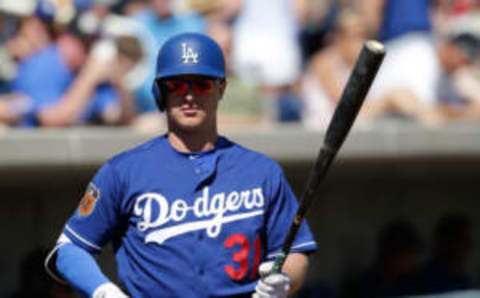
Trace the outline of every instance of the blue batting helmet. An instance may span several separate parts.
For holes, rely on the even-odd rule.
[[[220,47],[214,40],[207,36],[199,33],[181,33],[167,40],[161,48],[158,54],[155,80],[152,87],[153,94],[159,109],[163,111],[165,108],[164,96],[158,82],[163,79],[183,75],[199,75],[222,79],[225,79],[225,62],[223,53]]]

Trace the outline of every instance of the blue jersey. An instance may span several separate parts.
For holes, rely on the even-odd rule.
[[[72,242],[93,253],[99,252],[107,242],[112,241],[116,256],[119,280],[132,297],[227,297],[251,293],[258,279],[257,268],[261,262],[273,257],[279,252],[297,207],[296,199],[279,166],[268,157],[244,148],[222,137],[219,138],[213,150],[196,154],[180,153],[171,146],[166,136],[161,136],[111,159],[96,174],[78,208],[65,226],[64,233]],[[301,227],[292,249],[293,252],[311,252],[317,248],[306,222]]]

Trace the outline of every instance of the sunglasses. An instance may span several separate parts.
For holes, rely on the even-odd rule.
[[[159,82],[166,92],[175,96],[184,96],[191,90],[192,93],[197,96],[204,96],[213,94],[215,88],[215,84],[216,80],[208,78],[201,78],[197,79],[169,79],[163,80]]]

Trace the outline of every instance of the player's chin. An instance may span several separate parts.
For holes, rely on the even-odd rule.
[[[178,119],[177,125],[185,131],[191,131],[191,132],[195,131],[204,126],[206,119],[207,118],[200,116],[202,115],[198,115],[194,117],[181,117],[181,119]]]

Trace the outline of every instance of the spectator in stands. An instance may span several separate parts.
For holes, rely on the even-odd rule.
[[[432,257],[422,267],[417,278],[418,289],[417,293],[422,294],[436,294],[459,290],[471,289],[473,285],[471,276],[467,272],[467,265],[472,252],[473,243],[472,242],[472,224],[469,218],[465,214],[455,213],[443,215],[436,224],[433,235],[434,239]]]
[[[0,11],[11,18],[4,21],[10,21],[14,24],[9,24],[5,23],[5,26],[12,26],[11,31],[12,34],[7,34],[4,47],[15,60],[20,61],[45,48],[51,41],[53,37],[53,30],[52,23],[48,21],[50,17],[41,4],[43,1],[26,0],[19,6],[15,0],[4,0],[0,6]],[[6,27],[1,27],[6,30],[10,30]]]
[[[340,15],[337,20],[334,31],[332,32],[330,45],[314,55],[302,80],[302,84],[303,114],[302,121],[307,128],[312,129],[325,129],[330,121],[334,111],[363,43],[367,36],[366,25],[361,15],[351,10],[344,10]]]
[[[149,0],[149,4],[146,9],[137,11],[134,18],[144,25],[146,30],[143,35],[143,41],[147,46],[145,47],[151,51],[148,54],[149,60],[148,65],[150,66],[148,78],[140,89],[136,92],[137,102],[137,109],[141,112],[156,112],[157,108],[151,94],[151,88],[154,78],[156,63],[156,56],[159,49],[166,39],[181,32],[200,32],[204,33],[206,30],[206,22],[200,15],[193,13],[180,13],[174,10],[174,4],[175,0]]]
[[[203,16],[207,21],[207,23],[213,22],[218,24],[219,23],[223,23],[228,26],[234,22],[237,15],[242,6],[242,0],[231,0],[227,1],[219,0],[188,0],[187,3],[187,9],[195,11]]]
[[[441,113],[445,121],[458,120],[480,120],[480,80],[476,77],[478,70],[476,64],[480,55],[480,38],[470,33],[459,33],[451,36],[444,42],[439,45],[438,50],[438,55],[443,71],[439,79],[437,90]]]
[[[293,87],[299,78],[301,70],[301,53],[298,41],[299,18],[303,15],[301,1],[279,0],[244,0],[233,28],[233,43],[232,58],[234,71],[241,80],[260,85],[263,94],[262,105],[263,114],[267,123],[275,121],[299,121],[301,108]]]
[[[438,40],[433,57],[438,67],[438,72],[434,77],[433,94],[435,102],[431,104],[424,103],[410,90],[399,85],[397,89],[393,88],[381,98],[375,98],[371,101],[367,101],[366,108],[362,111],[366,117],[375,118],[391,114],[396,114],[418,120],[423,123],[436,125],[445,123],[450,120],[457,120],[480,119],[480,98],[478,94],[480,83],[474,76],[472,70],[480,53],[480,39],[472,34],[468,33],[456,33]]]
[[[376,35],[378,39],[383,42],[388,43],[399,38],[409,36],[413,38],[416,35],[426,33],[426,36],[429,36],[431,31],[431,22],[429,14],[431,4],[429,0],[366,0],[364,6],[370,31]]]
[[[349,298],[371,298],[398,297],[406,295],[414,294],[416,290],[413,283],[413,278],[418,268],[418,257],[422,246],[421,241],[413,225],[409,222],[402,220],[395,220],[388,223],[380,232],[378,236],[377,251],[376,257],[371,267],[359,275],[351,279],[348,279],[342,287],[341,293],[342,297]]]
[[[122,4],[121,10],[123,15],[130,16],[134,16],[141,12],[146,10],[149,9],[149,3],[147,3],[151,0],[122,0],[123,6]]]
[[[218,116],[218,120],[222,126],[247,125],[258,124],[261,118],[260,95],[257,86],[241,80],[232,71],[231,66],[231,60],[232,40],[231,31],[224,21],[211,20],[208,25],[207,34],[217,42],[223,50],[225,57],[229,88],[226,90],[222,100],[219,105]]]
[[[9,92],[9,88],[8,81],[13,78],[16,72],[16,63],[15,58],[12,52],[8,47],[8,43],[19,29],[21,22],[21,18],[23,14],[23,10],[18,11],[13,9],[8,4],[11,2],[0,2],[0,95]]]
[[[75,7],[77,11],[83,11],[89,9],[91,7],[93,0],[73,0],[74,4]]]
[[[343,10],[356,10],[356,5],[353,3],[361,4],[361,1],[327,0],[311,0],[307,1],[303,1],[305,6],[304,10],[305,14],[302,18],[301,22],[300,43],[302,50],[303,65],[307,65],[312,57],[320,51],[324,47],[328,45],[333,41],[330,38],[331,32],[336,30],[336,26],[338,23],[338,18]]]
[[[55,126],[60,127],[78,124],[97,123],[115,124],[128,122],[128,116],[132,115],[128,96],[122,89],[122,78],[124,74],[131,66],[127,59],[122,59],[118,56],[105,55],[105,51],[89,51],[93,36],[84,36],[80,26],[73,26],[71,30],[61,35],[56,42],[25,60],[20,67],[17,77],[12,84],[13,90],[29,100],[29,105],[18,118],[16,122],[24,126]]]
[[[477,34],[480,32],[478,15],[478,11],[480,8],[480,2],[476,0],[435,0],[433,5],[434,9],[432,14],[433,26],[434,31],[444,35],[450,33],[452,27],[456,27],[463,31],[476,32]]]
[[[125,74],[124,81],[128,92],[133,93],[144,85],[147,81],[149,74],[150,67],[148,58],[148,45],[144,43],[142,36],[147,30],[144,25],[132,18],[113,12],[118,10],[114,9],[118,4],[118,0],[92,0],[89,9],[81,13],[79,22],[85,24],[91,35],[96,35],[98,41],[95,43],[106,45],[112,47],[113,40],[128,39],[131,41],[130,50],[135,50],[135,55],[132,56],[134,64],[129,71]],[[114,50],[118,49],[113,45]]]
[[[0,29],[1,33],[0,54],[0,78],[2,89],[0,100],[0,123],[6,123],[10,124],[18,121],[31,105],[30,101],[27,97],[12,90],[11,81],[22,73],[24,64],[28,60],[34,55],[45,49],[52,41],[54,37],[52,24],[48,12],[41,3],[34,0],[25,0],[20,2],[12,0],[0,1]]]
[[[387,115],[396,114],[414,118],[426,123],[436,123],[438,120],[435,113],[430,113],[436,106],[436,83],[441,70],[436,57],[429,14],[430,6],[430,0],[367,0],[365,5],[369,14],[366,20],[370,22],[370,29],[377,34],[379,39],[385,43],[388,53],[373,85],[366,107],[362,112],[366,117],[377,118]]]
[[[370,95],[362,112],[363,117],[375,119],[386,116],[396,115],[413,119],[429,125],[439,125],[450,119],[480,119],[480,110],[476,93],[479,84],[468,75],[462,75],[464,85],[458,84],[457,77],[466,66],[473,64],[476,55],[476,37],[472,35],[468,36],[460,32],[453,32],[446,36],[439,36],[439,41],[434,45],[432,37],[429,13],[431,8],[429,1],[423,0],[419,1],[379,0],[371,0],[367,2],[376,8],[369,19],[374,29],[376,24],[380,24],[378,30],[380,38],[386,43],[388,54],[373,85]],[[455,105],[452,109],[451,101],[444,98],[457,97]],[[459,103],[458,97],[463,97],[463,104]],[[415,65],[414,71],[411,65]]]

